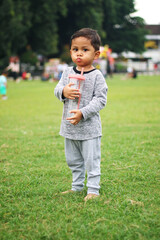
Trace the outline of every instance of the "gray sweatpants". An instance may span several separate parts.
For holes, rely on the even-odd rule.
[[[99,195],[100,183],[100,171],[101,149],[101,137],[97,137],[97,138],[86,140],[77,140],[65,139],[65,150],[66,160],[68,165],[72,172],[72,190],[75,191],[80,191],[83,189],[84,185],[85,176],[85,172],[87,172],[87,185],[88,189],[87,194],[91,193]]]

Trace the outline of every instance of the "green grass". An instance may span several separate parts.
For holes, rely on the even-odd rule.
[[[120,75],[106,81],[109,87],[107,107],[101,111],[102,125],[103,125],[101,174],[101,198],[85,203],[83,199],[86,195],[86,187],[82,193],[62,196],[60,192],[70,189],[72,177],[65,160],[64,149],[64,139],[59,136],[59,130],[63,104],[54,96],[54,88],[57,83],[42,82],[38,81],[14,83],[9,81],[7,102],[0,100],[0,157],[1,171],[0,175],[1,181],[1,203],[0,210],[1,214],[0,239],[11,240],[57,240],[61,239],[68,240],[74,239],[79,240],[156,240],[160,239],[160,214],[159,210],[160,202],[159,189],[160,129],[160,81],[159,76],[139,76],[137,80],[122,80]]]

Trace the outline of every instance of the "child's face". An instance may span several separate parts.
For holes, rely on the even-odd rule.
[[[98,58],[100,53],[99,51],[95,51],[94,47],[91,44],[90,40],[84,37],[80,37],[73,39],[71,44],[71,48],[70,52],[72,60],[81,70],[82,67],[86,68],[84,70],[86,71],[91,69],[92,67],[93,60]]]

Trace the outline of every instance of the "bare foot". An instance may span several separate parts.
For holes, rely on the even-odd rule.
[[[84,199],[84,201],[86,201],[99,197],[99,195],[90,193],[90,194],[87,195]]]

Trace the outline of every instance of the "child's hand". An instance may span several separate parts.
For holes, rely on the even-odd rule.
[[[70,113],[74,113],[75,114],[71,117],[67,118],[68,121],[69,119],[71,124],[72,123],[74,125],[78,124],[82,118],[83,116],[81,111],[79,110],[71,110]]]
[[[73,85],[74,85],[74,83],[70,83],[64,87],[63,92],[63,96],[67,98],[72,99],[78,98],[80,94],[79,89],[75,89],[70,87]]]

